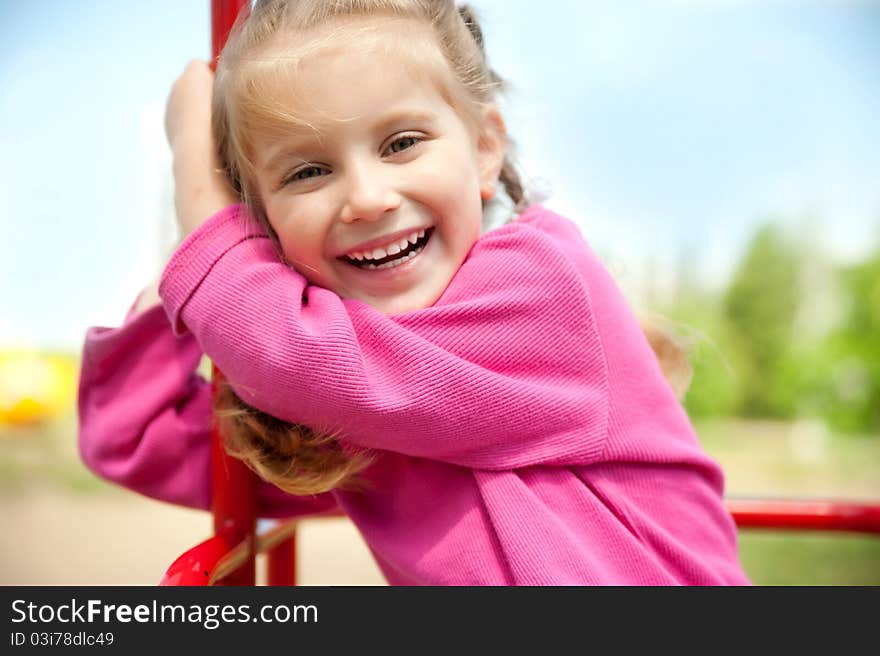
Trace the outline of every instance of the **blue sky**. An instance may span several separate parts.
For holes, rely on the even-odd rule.
[[[795,232],[808,235],[838,261],[858,259],[880,241],[880,1],[677,0],[632,2],[543,1],[474,0],[482,17],[491,60],[513,85],[504,107],[523,167],[534,184],[550,194],[546,204],[574,218],[626,288],[638,290],[646,274],[671,270],[685,256],[701,284],[722,286],[755,225],[777,215]],[[153,276],[173,238],[167,153],[162,134],[162,112],[169,87],[189,59],[209,56],[208,0],[154,0],[150,3],[103,0],[45,0],[39,3],[0,3],[0,188],[6,207],[0,251],[0,345],[78,349],[87,325],[117,325],[139,288]]]

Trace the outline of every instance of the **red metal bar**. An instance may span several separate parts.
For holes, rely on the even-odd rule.
[[[211,0],[212,55],[211,68],[214,69],[219,56],[237,17],[242,12],[247,13],[250,9],[250,0]]]
[[[255,555],[254,551],[256,520],[256,480],[254,474],[240,461],[230,457],[225,453],[219,431],[215,428],[212,435],[212,508],[215,534],[226,536],[226,540],[232,545],[247,541],[250,546],[250,552],[245,564],[223,580],[222,585],[255,585]],[[249,10],[250,4],[248,0],[211,0],[212,42],[212,67],[213,69],[239,12]],[[214,366],[213,371],[213,388],[215,392],[218,383],[223,379],[222,373]]]
[[[252,471],[240,461],[227,455],[222,444],[223,440],[216,425],[212,433],[212,456],[211,460],[212,506],[214,534],[224,534],[232,545],[247,541],[251,547],[249,556],[243,566],[228,576],[222,583],[226,585],[255,585],[255,555],[253,547],[255,539],[256,521],[256,480]],[[223,381],[223,374],[214,366],[213,371],[213,391]]]
[[[731,498],[726,500],[726,505],[740,528],[766,528],[790,530],[847,531],[880,534],[880,503],[867,503],[825,500]]]
[[[160,581],[159,586],[207,586],[211,584],[214,573],[219,563],[233,551],[235,544],[230,541],[229,535],[221,533],[206,540],[185,552],[173,562]]]
[[[267,566],[266,575],[267,586],[287,586],[296,585],[296,540],[294,535],[268,551],[266,562]]]

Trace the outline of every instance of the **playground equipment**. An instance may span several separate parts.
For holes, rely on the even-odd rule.
[[[219,432],[215,429],[212,439],[212,506],[214,536],[186,551],[168,569],[159,584],[168,586],[251,585],[256,584],[256,554],[266,554],[267,569],[265,578],[267,585],[296,585],[296,520],[279,523],[266,532],[257,533],[256,496],[256,477],[244,464],[225,453]],[[830,500],[798,499],[732,498],[725,501],[739,529],[759,528],[789,530],[861,532],[880,536],[880,503],[862,503]],[[249,0],[212,0],[212,50],[214,63],[238,14],[249,9]],[[222,379],[222,373],[215,368],[212,375],[215,383]]]

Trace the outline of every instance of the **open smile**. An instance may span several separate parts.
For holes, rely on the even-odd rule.
[[[369,252],[360,252],[342,256],[337,259],[363,270],[383,270],[398,267],[415,258],[422,252],[433,234],[434,227],[417,231],[387,246],[374,249]]]

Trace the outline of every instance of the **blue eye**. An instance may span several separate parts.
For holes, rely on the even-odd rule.
[[[389,153],[399,153],[412,147],[418,143],[420,139],[414,136],[404,136],[394,140],[394,141],[390,143],[387,149]]]
[[[304,180],[310,178],[318,177],[324,174],[324,170],[322,168],[315,166],[310,166],[296,172],[291,179],[296,180]]]

